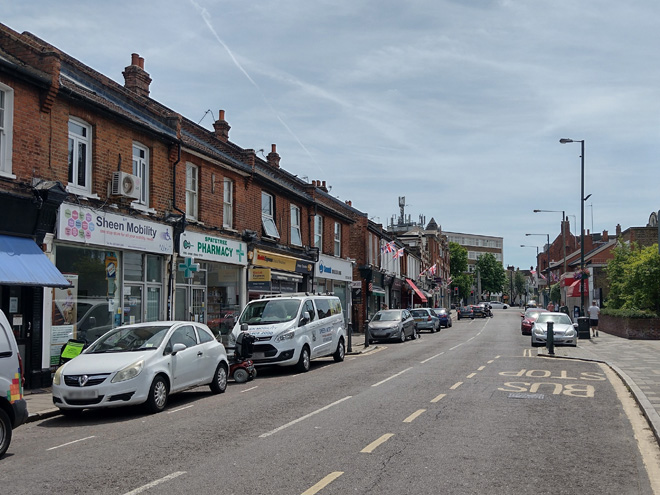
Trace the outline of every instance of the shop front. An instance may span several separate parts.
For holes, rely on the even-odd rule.
[[[246,290],[247,244],[230,238],[223,238],[190,231],[181,233],[179,245],[179,253],[182,258],[178,258],[176,277],[175,308],[175,319],[200,321],[207,324],[216,336],[225,344],[242,307],[247,303]],[[196,261],[199,267],[194,270],[187,269],[192,265],[185,261],[189,259]]]
[[[391,277],[390,300],[390,308],[396,309],[400,309],[402,306],[402,302],[401,291],[403,286],[403,282],[401,278]]]
[[[265,294],[275,294],[305,292],[309,290],[313,273],[314,262],[256,248],[248,251],[248,276],[247,287],[249,300],[253,300]]]
[[[316,265],[314,281],[315,281],[314,291],[318,293],[333,293],[340,298],[342,305],[345,321],[348,326],[349,320],[351,301],[352,263],[342,259],[320,254],[319,259]]]
[[[173,230],[171,226],[100,210],[64,203],[59,208],[56,242],[54,246],[55,264],[70,284],[66,289],[53,289],[52,304],[49,309],[50,319],[50,366],[56,367],[61,347],[69,338],[91,342],[112,328],[124,324],[167,319],[167,302],[169,298],[167,262],[173,253]]]
[[[406,282],[409,288],[407,303],[407,308],[424,307],[428,307],[428,299],[425,293],[420,289],[417,286],[411,279],[406,279]]]

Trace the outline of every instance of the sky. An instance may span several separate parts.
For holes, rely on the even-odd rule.
[[[534,264],[536,245],[543,249],[547,233],[553,241],[559,234],[563,210],[576,236],[580,230],[581,143],[559,144],[560,137],[584,141],[585,209],[584,228],[594,232],[646,225],[651,212],[659,210],[660,142],[660,3],[656,0],[315,0],[102,0],[0,0],[0,21],[17,32],[29,31],[120,84],[132,53],[139,53],[152,80],[150,97],[210,130],[221,109],[231,127],[229,139],[240,147],[268,151],[276,143],[282,168],[306,180],[325,180],[332,194],[387,227],[399,213],[399,197],[405,197],[405,214],[415,221],[435,219],[444,231],[496,236],[504,238],[504,265],[525,269]],[[559,213],[534,213],[533,209],[555,210]]]

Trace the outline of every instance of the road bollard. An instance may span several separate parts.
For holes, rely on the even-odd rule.
[[[547,344],[548,354],[553,355],[554,355],[554,331],[553,327],[555,322],[549,321],[547,323]]]
[[[365,348],[369,347],[369,343],[370,339],[368,322],[366,323],[365,324],[365,337],[364,346]]]

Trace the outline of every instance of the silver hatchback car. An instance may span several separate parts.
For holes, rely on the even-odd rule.
[[[382,310],[375,314],[371,321],[368,324],[370,342],[374,342],[380,340],[386,340],[395,339],[401,342],[405,342],[406,338],[417,339],[417,329],[415,321],[410,312],[405,309],[391,309],[389,310]]]

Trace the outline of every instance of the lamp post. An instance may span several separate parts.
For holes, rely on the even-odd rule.
[[[549,274],[550,256],[549,249],[550,245],[549,240],[549,234],[533,234],[527,233],[526,236],[546,236],[547,238],[547,245],[546,249],[547,255],[547,264],[548,272]],[[550,288],[549,281],[546,277],[546,286],[548,290],[548,302],[550,299]],[[542,272],[542,270],[539,271]]]
[[[546,210],[537,209],[533,210],[535,213],[542,212],[553,212],[557,213],[562,212],[562,229],[561,227],[562,232],[563,254],[563,273],[566,273],[567,269],[566,250],[565,227],[565,217],[566,219],[565,211],[551,210]]]
[[[558,141],[562,144],[578,142],[581,144],[581,199],[580,203],[581,217],[580,250],[580,270],[583,275],[584,272],[584,203],[589,197],[585,198],[584,193],[584,175],[585,147],[585,140],[575,140],[567,138],[563,138]],[[581,275],[580,282],[580,297],[581,301],[580,310],[580,316],[585,316],[584,291],[584,277]]]
[[[536,254],[537,269],[538,271],[538,262],[539,252],[539,248],[538,246],[526,245],[520,245],[520,247],[525,247],[536,248],[537,256]],[[525,306],[527,302],[525,299]]]

